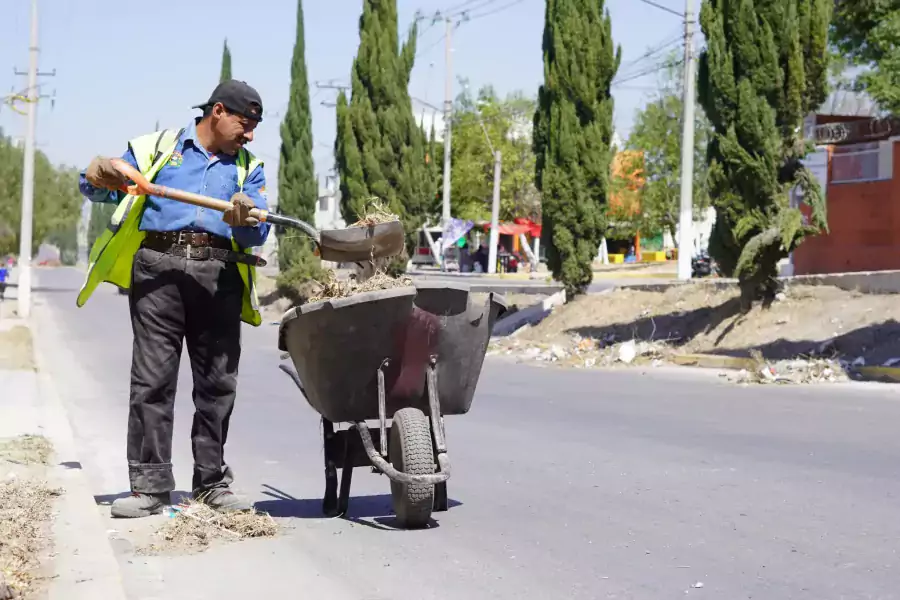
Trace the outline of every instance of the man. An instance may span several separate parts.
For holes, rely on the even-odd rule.
[[[7,286],[7,281],[9,272],[6,266],[5,262],[0,264],[0,301],[4,301],[5,293]]]
[[[264,113],[259,94],[246,83],[232,80],[219,84],[206,103],[198,106],[204,114],[179,132],[159,132],[133,139],[122,158],[157,184],[232,201],[231,208],[223,214],[158,197],[134,197],[120,191],[127,182],[107,158],[95,157],[80,179],[80,190],[90,201],[118,203],[112,222],[91,251],[91,269],[77,302],[81,307],[100,282],[106,281],[130,290],[129,303],[134,337],[127,442],[127,457],[132,495],[113,502],[112,516],[134,518],[160,513],[171,501],[170,494],[175,488],[171,462],[175,396],[182,345],[185,340],[192,367],[195,411],[191,435],[194,461],[192,496],[221,511],[248,510],[251,505],[230,490],[233,474],[222,456],[235,399],[239,359],[241,321],[260,325],[254,282],[255,265],[265,263],[248,252],[266,241],[270,226],[250,216],[251,208],[267,208],[263,164],[245,149]]]

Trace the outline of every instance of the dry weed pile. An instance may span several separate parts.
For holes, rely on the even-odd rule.
[[[321,288],[309,298],[308,303],[331,299],[346,298],[361,293],[405,287],[412,285],[412,280],[408,277],[393,278],[383,272],[377,272],[372,276],[359,283],[354,277],[344,281],[338,280],[333,271],[329,271],[327,280],[323,282],[314,282]]]
[[[190,501],[185,504],[173,507],[169,518],[156,534],[162,541],[141,550],[142,554],[164,554],[173,552],[180,553],[187,551],[199,552],[205,550],[214,540],[233,541],[254,538],[275,536],[278,532],[278,526],[269,514],[256,511],[221,513],[200,502]]]
[[[14,439],[0,441],[0,460],[23,465],[47,465],[53,450],[52,445],[44,436],[25,435]]]
[[[28,596],[34,589],[35,573],[40,565],[39,556],[45,545],[45,526],[50,519],[53,500],[63,492],[59,489],[50,488],[45,481],[4,469],[0,474],[3,479],[0,483],[0,600],[12,600]],[[0,461],[32,467],[46,465],[52,453],[52,447],[46,439],[40,436],[25,436],[0,443]]]
[[[358,221],[349,226],[351,227],[366,227],[389,222],[399,221],[399,216],[390,212],[377,198],[373,198],[370,202],[371,209],[364,215],[359,217]]]

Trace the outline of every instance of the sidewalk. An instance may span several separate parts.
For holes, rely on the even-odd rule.
[[[50,548],[44,548],[39,578],[40,596],[55,600],[125,600],[122,579],[79,459],[74,449],[74,441],[66,412],[52,381],[43,368],[42,357],[35,352],[32,337],[33,323],[19,319],[16,313],[15,288],[7,290],[7,299],[0,304],[0,387],[3,391],[0,407],[0,440],[31,434],[42,436],[51,444],[54,451],[43,473],[50,488],[61,488],[62,492],[53,502]]]

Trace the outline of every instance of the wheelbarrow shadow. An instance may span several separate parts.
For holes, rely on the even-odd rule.
[[[254,503],[254,509],[267,513],[274,518],[325,519],[331,518],[323,513],[322,498],[297,498],[270,485],[264,484],[262,494],[273,499]],[[348,510],[348,514],[338,517],[357,524],[385,531],[408,531],[398,525],[392,509],[392,498],[390,494],[377,494],[373,495],[354,496]],[[440,526],[438,522],[432,518],[425,529],[434,529]],[[459,501],[448,499],[448,509],[463,505]]]

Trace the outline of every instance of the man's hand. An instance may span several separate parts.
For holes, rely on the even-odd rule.
[[[94,187],[112,190],[117,190],[128,183],[128,179],[117,170],[113,166],[109,158],[101,157],[98,156],[93,159],[86,170],[85,175],[85,179]]]
[[[259,220],[249,214],[251,209],[255,208],[255,204],[251,198],[245,194],[241,193],[233,194],[231,201],[233,206],[223,213],[223,220],[232,227],[242,226],[253,227],[259,224]]]

